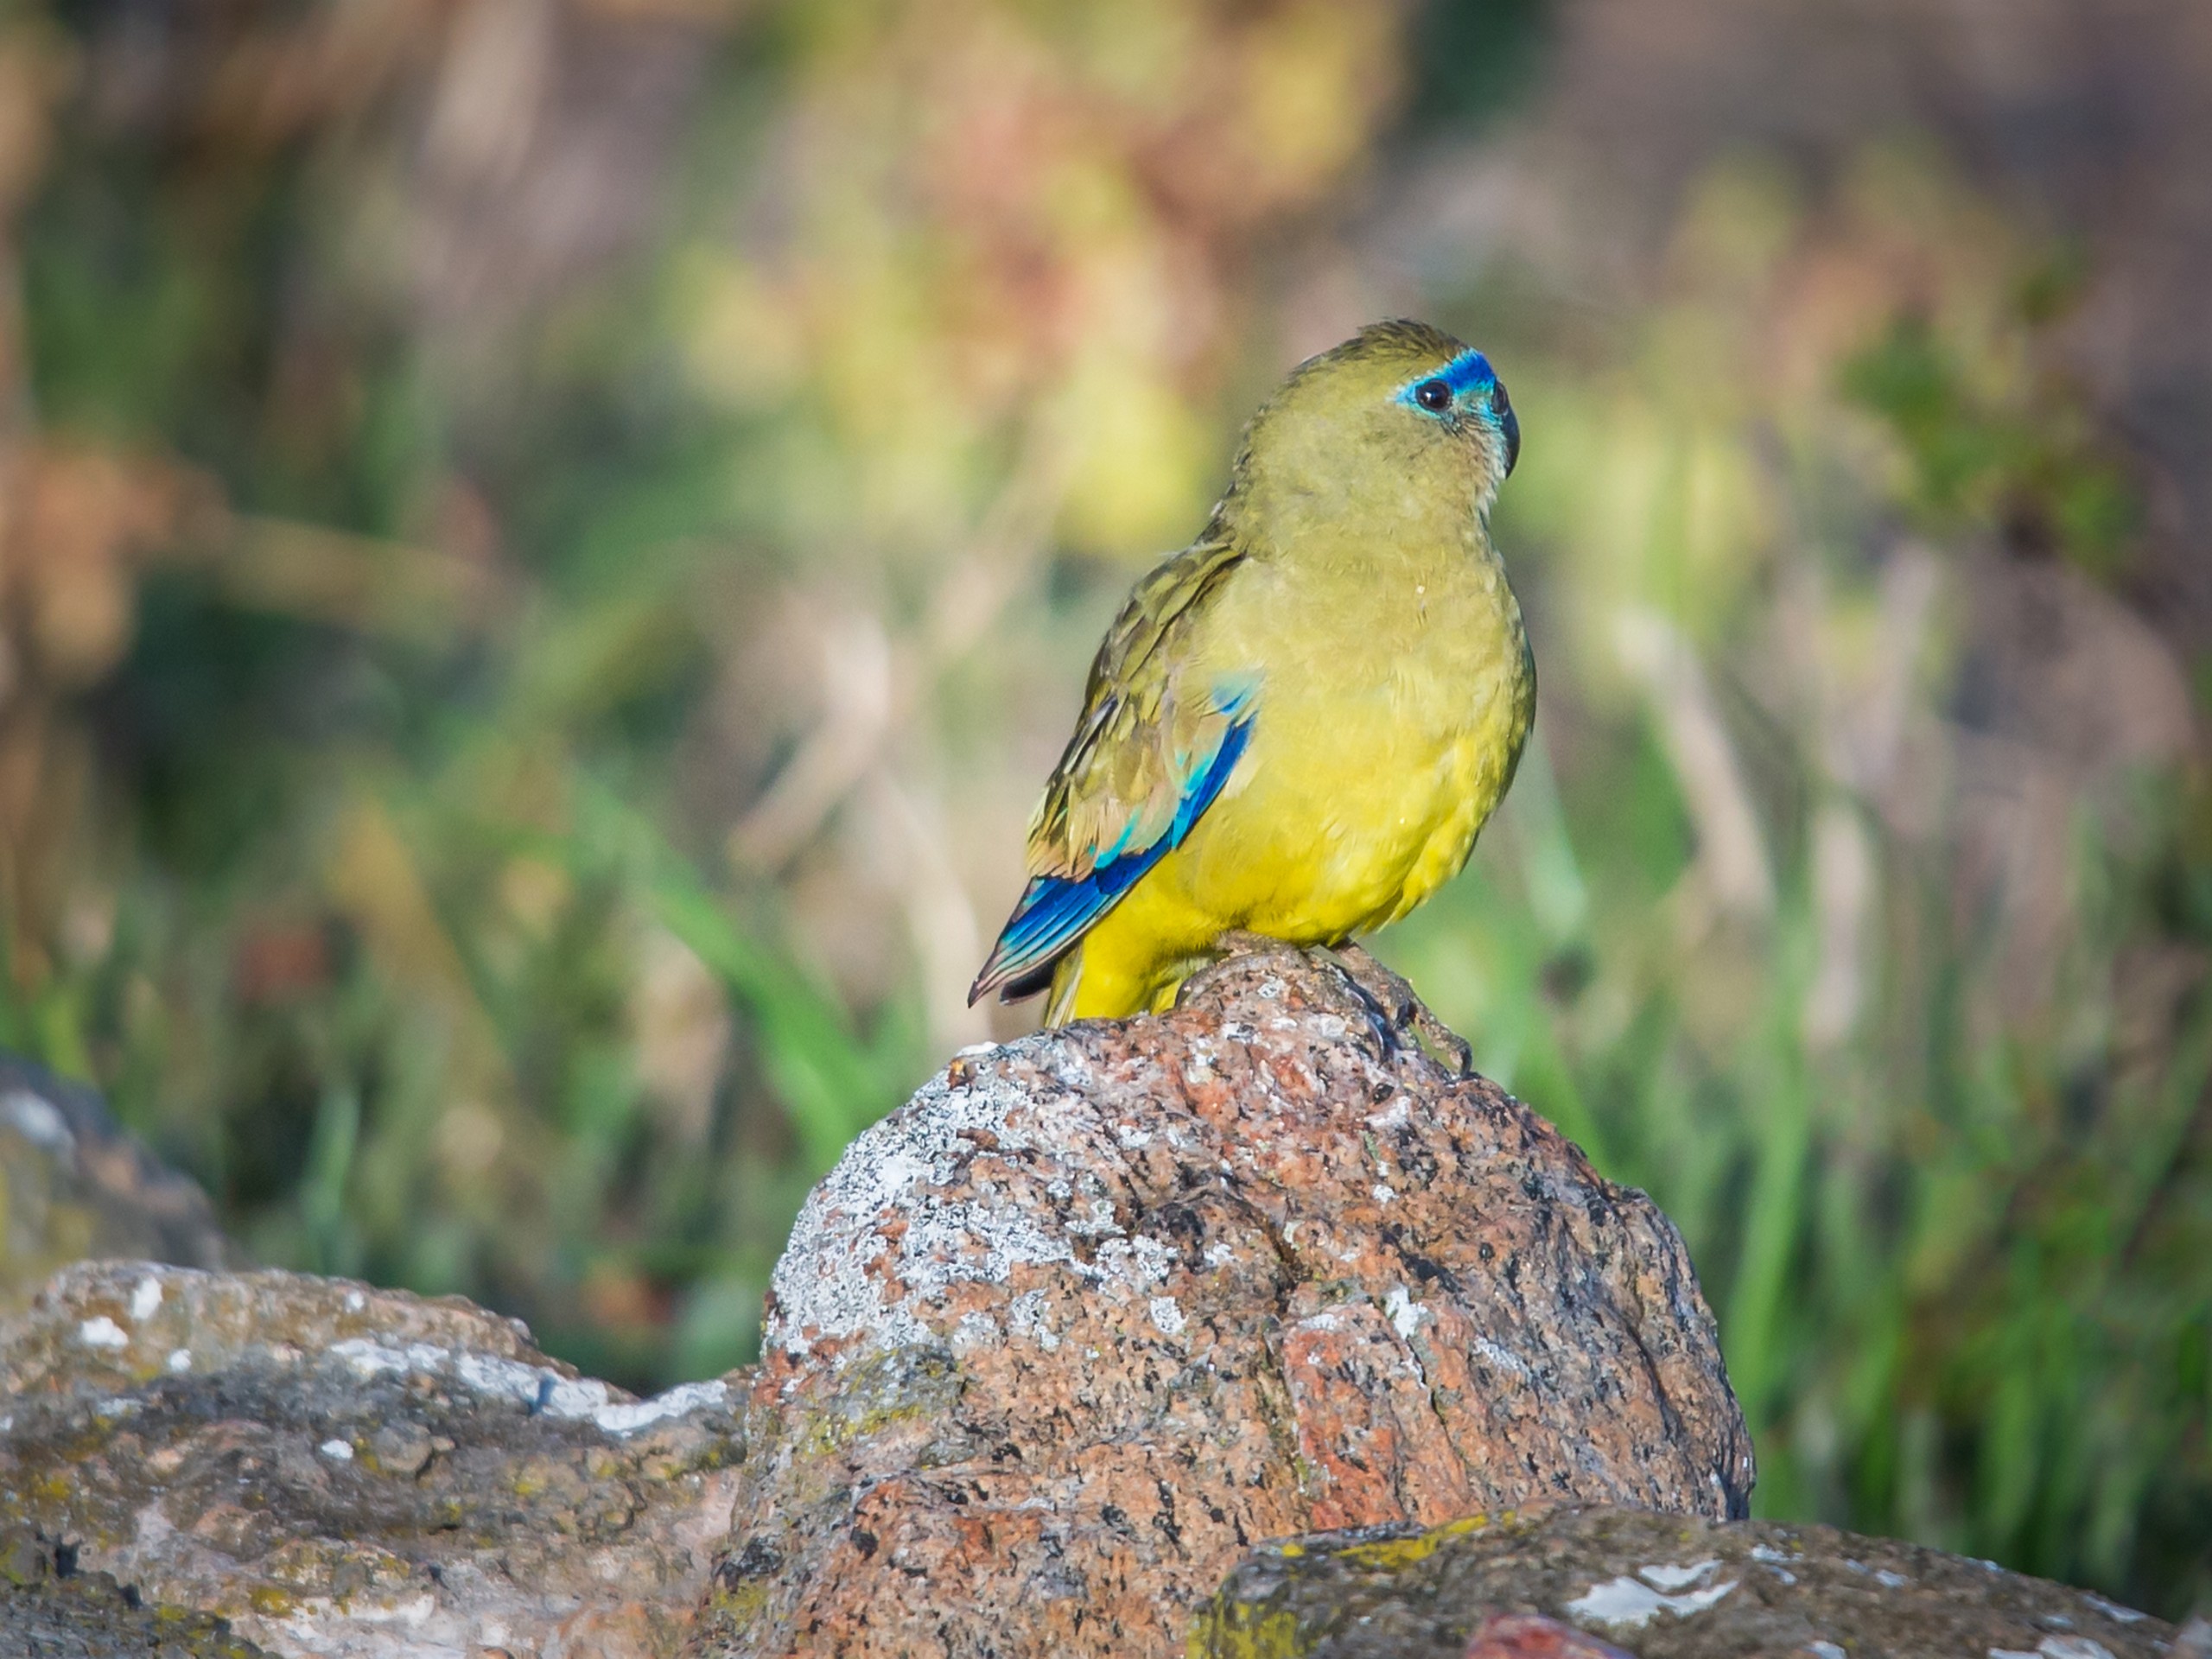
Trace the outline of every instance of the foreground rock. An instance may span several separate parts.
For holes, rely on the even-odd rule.
[[[1955,1654],[2007,1659],[2212,1659],[2212,1646],[2090,1598],[1897,1544],[1738,1522],[1751,1478],[1747,1443],[1680,1242],[1646,1200],[1598,1179],[1572,1146],[1491,1085],[1440,1068],[1397,1024],[1402,987],[1287,953],[1231,963],[1200,978],[1173,1016],[1050,1033],[963,1059],[855,1147],[810,1202],[777,1276],[763,1368],[640,1402],[544,1358],[518,1325],[471,1307],[313,1278],[108,1263],[68,1268],[0,1338],[0,1651],[63,1656],[397,1656],[398,1659],[672,1659],[677,1655],[1163,1656],[1197,1652],[1505,1659]],[[1398,1529],[1252,1548],[1266,1537],[1380,1522]],[[34,1109],[30,1141],[61,1146]]]
[[[0,1534],[0,1654],[38,1659],[264,1659],[264,1650],[236,1637],[222,1619],[149,1601],[106,1574],[79,1570],[74,1548],[20,1531]]]
[[[726,1383],[697,1384],[643,1403],[544,1358],[518,1325],[473,1307],[271,1271],[231,1276],[136,1264],[92,1264],[69,1270],[0,1336],[0,1529],[73,1545],[76,1567],[110,1574],[140,1597],[227,1618],[234,1636],[279,1654],[448,1659],[481,1653],[660,1656],[681,1647],[728,1517],[738,1442]],[[0,1586],[0,1623],[68,1616],[87,1645],[54,1653],[151,1653],[110,1598],[87,1596],[49,1573]],[[168,1652],[240,1653],[241,1642],[169,1622]]]
[[[160,1166],[141,1145],[120,1129],[97,1094],[13,1057],[0,1055],[0,1318],[19,1312],[59,1267],[87,1257],[138,1258],[206,1268],[238,1265],[238,1254],[222,1237],[204,1194],[193,1181]]]
[[[734,1530],[696,1639],[711,1654],[1179,1654],[1191,1613],[1255,1540],[1324,1528],[1452,1517],[1546,1501],[1611,1502],[1713,1519],[1742,1513],[1752,1478],[1750,1446],[1681,1241],[1647,1198],[1605,1182],[1549,1125],[1487,1082],[1448,1072],[1384,1014],[1399,993],[1377,979],[1372,996],[1330,963],[1287,951],[1234,959],[1196,979],[1170,1016],[1052,1032],[964,1058],[854,1147],[808,1204],[773,1281],[764,1362],[751,1389]]]
[[[1471,1519],[1432,1530],[1402,1527],[1322,1535],[1261,1548],[1240,1566],[1200,1618],[1191,1650],[1209,1659],[1460,1659],[1486,1621],[1492,1637],[1510,1622],[1495,1615],[1534,1612],[1557,1621],[1547,1646],[1541,1620],[1478,1650],[1483,1659],[1604,1652],[1605,1643],[1642,1659],[1840,1659],[1846,1655],[1924,1659],[2177,1659],[2172,1627],[2088,1593],[1919,1547],[1815,1528],[1751,1522],[1725,1525],[1632,1511],[1572,1509],[1526,1518]]]

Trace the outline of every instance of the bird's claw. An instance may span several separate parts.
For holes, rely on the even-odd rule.
[[[1223,955],[1255,954],[1295,950],[1297,946],[1280,938],[1241,928],[1224,931],[1216,939],[1216,947]]]
[[[1332,947],[1330,954],[1362,993],[1382,1011],[1394,1029],[1411,1032],[1423,1049],[1461,1078],[1474,1075],[1471,1045],[1442,1021],[1420,999],[1405,979],[1383,965],[1356,941]]]
[[[1333,961],[1377,1012],[1392,1032],[1412,1033],[1421,1050],[1461,1078],[1474,1075],[1471,1046],[1440,1020],[1422,1002],[1404,978],[1386,967],[1357,942],[1349,942],[1318,949]],[[1215,946],[1223,955],[1260,954],[1297,950],[1296,944],[1269,936],[1237,928],[1220,934]]]

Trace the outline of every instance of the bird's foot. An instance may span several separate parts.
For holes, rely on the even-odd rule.
[[[1461,1078],[1473,1075],[1471,1046],[1427,1008],[1404,978],[1384,966],[1358,943],[1348,941],[1330,949],[1330,954],[1359,990],[1382,1011],[1394,1030],[1410,1033],[1430,1056]]]
[[[1312,947],[1337,964],[1395,1033],[1411,1033],[1419,1047],[1459,1077],[1473,1075],[1471,1046],[1427,1008],[1404,978],[1387,968],[1357,942],[1347,941],[1334,946]],[[1236,928],[1219,934],[1215,947],[1222,955],[1262,954],[1301,949],[1287,940]]]

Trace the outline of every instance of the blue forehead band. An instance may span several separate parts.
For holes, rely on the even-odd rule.
[[[1471,348],[1460,353],[1440,369],[1422,374],[1404,385],[1396,395],[1398,401],[1412,404],[1416,389],[1430,381],[1440,379],[1449,386],[1456,400],[1471,391],[1487,388],[1496,383],[1496,375],[1482,352]]]

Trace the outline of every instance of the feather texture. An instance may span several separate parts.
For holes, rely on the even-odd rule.
[[[1232,930],[1303,943],[1335,943],[1402,917],[1458,872],[1510,780],[1534,712],[1535,675],[1519,609],[1488,531],[1488,510],[1518,448],[1518,423],[1487,359],[1426,325],[1392,322],[1301,365],[1255,417],[1205,533],[1140,581],[1091,666],[1081,716],[1029,828],[1027,886],[970,995],[1023,995],[1051,985],[1050,1021],[1161,1007]]]
[[[1205,600],[1241,557],[1227,542],[1203,540],[1149,573],[1119,613],[1093,664],[1077,727],[1033,818],[1028,836],[1029,882],[970,993],[971,1002],[996,989],[1019,988],[1068,948],[1166,853],[1177,848],[1230,778],[1249,736],[1253,683],[1208,683],[1191,672],[1185,639]]]

